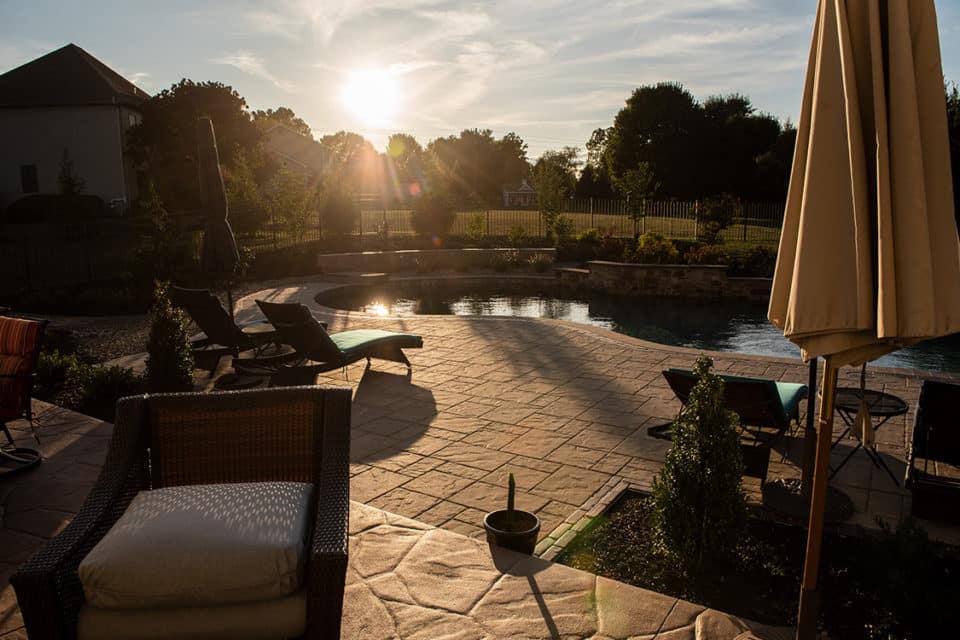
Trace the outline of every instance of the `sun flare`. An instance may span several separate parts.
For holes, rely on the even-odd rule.
[[[392,125],[392,118],[399,108],[400,94],[396,75],[385,69],[364,69],[351,72],[341,94],[342,103],[347,109],[367,126],[378,127],[386,127]]]

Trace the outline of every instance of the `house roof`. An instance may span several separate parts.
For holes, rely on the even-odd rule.
[[[150,96],[81,48],[72,43],[5,73],[0,76],[0,107],[103,105],[125,104],[131,106],[138,106]]]
[[[322,172],[326,162],[327,152],[323,146],[311,137],[302,134],[281,124],[276,124],[264,132],[264,148],[268,151],[275,153],[284,159],[296,163],[304,168],[318,173]]]

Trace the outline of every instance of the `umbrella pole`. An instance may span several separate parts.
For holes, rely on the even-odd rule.
[[[801,496],[805,504],[809,504],[812,487],[812,477],[814,469],[817,443],[814,416],[816,405],[818,358],[812,358],[809,365],[808,391],[807,402],[807,410],[801,466]]]
[[[818,427],[818,432],[806,550],[798,616],[797,640],[812,640],[816,634],[819,605],[819,594],[817,588],[827,488],[833,426],[834,401],[837,382],[837,369],[834,365],[831,357],[827,355],[824,369]]]
[[[232,283],[228,280],[226,284],[226,291],[228,307],[229,314],[231,319],[235,318],[234,317],[234,302],[232,292]]]

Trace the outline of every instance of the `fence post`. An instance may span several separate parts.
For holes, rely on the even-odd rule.
[[[699,213],[700,203],[698,199],[694,204],[694,241],[699,237]]]
[[[537,238],[542,237],[542,212],[538,211],[537,220],[538,224],[537,231]]]
[[[743,226],[742,241],[745,242],[747,241],[747,220],[744,208],[741,204],[739,207]]]
[[[490,210],[486,208],[485,212],[486,222],[486,234],[485,234],[488,238],[490,235]]]

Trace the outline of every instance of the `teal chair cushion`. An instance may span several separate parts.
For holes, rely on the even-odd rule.
[[[378,342],[385,340],[396,340],[398,336],[408,337],[413,341],[419,343],[421,339],[417,336],[373,329],[361,329],[345,331],[329,335],[330,338],[340,351],[346,355],[356,350],[368,348]]]
[[[796,383],[777,382],[775,383],[786,418],[794,415],[798,415],[798,406],[800,401],[807,396],[808,388],[806,384]]]

